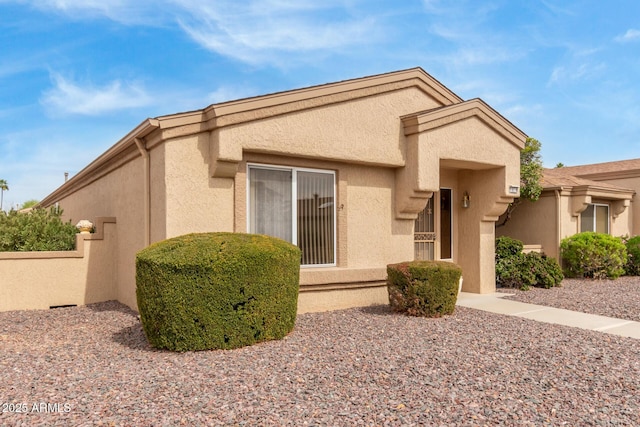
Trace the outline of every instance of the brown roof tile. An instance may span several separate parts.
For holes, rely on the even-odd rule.
[[[544,169],[541,184],[543,188],[564,187],[575,187],[588,186],[605,189],[619,190],[624,188],[603,182],[599,182],[583,178],[566,173],[568,168],[555,168],[553,169]]]
[[[636,159],[632,159],[600,163],[565,167],[552,169],[550,170],[556,170],[565,175],[582,176],[596,175],[606,173],[612,173],[626,171],[638,170],[638,174],[640,175],[640,158]]]

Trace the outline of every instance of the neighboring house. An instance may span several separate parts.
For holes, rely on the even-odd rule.
[[[40,203],[46,207],[59,202],[67,219],[117,218],[117,250],[114,259],[104,261],[118,265],[113,282],[113,297],[135,309],[135,253],[150,243],[192,232],[231,231],[269,234],[295,243],[302,249],[299,308],[300,313],[387,302],[386,264],[416,259],[448,259],[462,265],[465,291],[483,293],[495,291],[494,252],[494,223],[519,191],[519,157],[526,135],[480,99],[464,101],[420,68],[413,69],[212,105],[201,110],[148,119]]]
[[[562,239],[583,231],[594,231],[619,236],[631,236],[640,234],[640,207],[637,203],[640,186],[640,159],[628,160],[543,170],[542,184],[544,189],[539,200],[535,202],[524,202],[515,211],[505,226],[497,228],[496,234],[509,236],[523,241],[525,245],[541,245],[544,252],[548,255],[559,259],[559,247]]]

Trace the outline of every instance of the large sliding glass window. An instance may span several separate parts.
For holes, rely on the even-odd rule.
[[[297,245],[302,251],[301,265],[335,265],[335,173],[330,171],[296,168],[275,167],[258,165],[248,165],[249,192],[248,201],[248,226],[249,232],[269,235],[283,239]]]
[[[609,233],[609,206],[605,204],[589,204],[587,208],[581,213],[581,232],[590,231],[607,234]]]

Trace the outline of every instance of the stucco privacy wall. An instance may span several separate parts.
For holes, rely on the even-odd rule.
[[[144,188],[143,161],[137,152],[133,152],[127,163],[121,164],[98,179],[60,199],[59,204],[63,211],[63,217],[70,220],[74,223],[81,219],[87,219],[94,222],[97,217],[106,216],[115,217],[118,222],[116,231],[117,250],[108,261],[118,267],[114,274],[109,277],[115,288],[114,298],[132,307],[136,307],[135,289],[135,253],[145,246],[144,237],[145,228],[144,209]]]
[[[55,252],[0,252],[0,311],[36,309],[47,309],[52,306],[71,305],[80,305],[116,299],[117,295],[113,279],[117,272],[117,265],[112,262],[115,255],[117,238],[115,218],[97,218],[95,234],[78,234],[76,238],[76,250]]]
[[[324,169],[336,172],[337,267],[301,268],[301,311],[327,309],[386,301],[386,264],[413,259],[413,222],[433,192],[445,187],[453,189],[454,228],[453,261],[468,263],[468,275],[478,275],[477,281],[464,279],[468,290],[486,292],[493,290],[493,221],[515,194],[507,193],[508,186],[519,183],[519,152],[526,136],[480,100],[463,101],[419,68],[214,105],[202,110],[149,119],[42,202],[46,205],[59,202],[69,215],[96,214],[103,209],[119,219],[117,298],[135,308],[135,253],[151,242],[195,231],[247,231],[247,162]],[[474,203],[462,214],[459,202],[463,190],[471,192]]]
[[[509,236],[517,239],[528,245],[538,244],[542,246],[542,251],[549,256],[558,259],[558,230],[564,230],[564,237],[571,230],[575,231],[577,226],[577,219],[569,214],[569,203],[567,197],[560,198],[553,192],[543,192],[537,202],[531,202],[525,199],[514,212],[512,216],[504,225],[496,228],[496,236]],[[556,212],[557,203],[561,205],[561,210],[566,213],[560,217]],[[566,223],[558,223],[559,219]]]

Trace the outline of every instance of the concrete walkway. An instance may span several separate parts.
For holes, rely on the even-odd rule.
[[[462,292],[458,296],[457,305],[481,310],[496,313],[526,318],[538,321],[603,332],[616,335],[640,339],[640,322],[626,320],[562,309],[503,299],[510,294],[503,293],[481,294]]]

